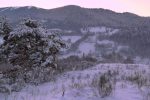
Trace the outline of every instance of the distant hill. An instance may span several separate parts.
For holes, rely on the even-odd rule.
[[[49,10],[30,6],[20,7],[12,7],[0,8],[0,15],[7,16],[12,22],[13,23],[17,23],[19,18],[20,19],[27,17],[30,17],[41,20],[46,23],[47,27],[50,28],[70,29],[75,30],[80,30],[81,27],[94,26],[100,26],[119,27],[139,27],[143,26],[150,27],[150,18],[148,17],[141,17],[137,15],[130,13],[117,13],[110,10],[103,9],[99,9],[83,8],[78,6],[70,5],[69,6],[59,7],[61,8],[49,9]]]

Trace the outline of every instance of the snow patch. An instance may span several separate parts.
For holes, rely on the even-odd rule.
[[[137,56],[134,60],[135,63],[138,64],[143,64],[150,65],[150,59],[148,58],[142,58]]]
[[[96,32],[94,33],[101,32],[106,32],[106,29],[108,28],[104,27],[89,27],[89,31],[92,32]]]
[[[120,29],[115,29],[103,26],[101,27],[96,26],[98,27],[91,27],[85,28],[81,28],[81,32],[85,34],[86,33],[90,32],[91,33],[100,33],[104,35],[112,35],[118,32],[119,30]]]
[[[100,32],[106,32],[106,27],[102,26],[104,27],[89,27],[85,29],[82,28],[81,31],[83,33],[91,32],[95,33]]]
[[[94,53],[95,51],[95,43],[88,43],[84,42],[79,45],[79,51],[82,53],[80,54],[86,53],[84,54]]]
[[[101,41],[97,41],[97,44],[102,45],[108,45],[109,44],[114,45],[114,42],[109,40],[103,40]]]
[[[19,7],[11,7],[10,10],[15,10],[21,8]]]
[[[120,29],[113,29],[113,30],[108,32],[108,35],[112,35],[120,31],[118,30]]]
[[[3,12],[9,9],[9,7],[2,9],[0,12]]]
[[[81,39],[81,36],[62,36],[62,39],[66,41],[68,41],[72,43],[74,43],[80,39]],[[70,40],[70,41],[69,40]]]
[[[34,6],[27,6],[28,9],[30,9]]]

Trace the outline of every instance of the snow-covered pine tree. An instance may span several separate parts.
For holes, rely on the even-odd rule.
[[[39,83],[44,81],[47,74],[47,73],[51,73],[52,69],[53,69],[57,70],[55,61],[56,61],[56,56],[59,52],[61,48],[65,47],[65,42],[62,41],[59,34],[57,34],[49,32],[44,28],[43,28],[41,24],[35,20],[28,18],[29,19],[24,19],[19,26],[15,29],[8,35],[8,39],[3,43],[2,48],[3,53],[8,61],[10,63],[15,66],[17,66],[17,74],[20,74],[15,76],[18,76],[23,75],[22,77],[24,78],[26,82],[34,81],[34,83]]]
[[[45,66],[49,64],[52,64],[55,59],[56,54],[60,51],[61,48],[65,46],[65,44],[61,39],[58,34],[48,33],[46,29],[44,29],[36,20],[28,19],[30,18],[26,19],[13,31],[9,34],[8,39],[9,40],[5,41],[3,46],[5,54],[8,56],[8,60],[11,64],[16,65],[18,65],[22,67],[32,67],[41,66]]]

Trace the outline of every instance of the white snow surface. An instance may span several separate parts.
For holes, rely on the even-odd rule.
[[[3,41],[3,37],[0,37],[0,45],[3,44],[4,40]]]
[[[5,11],[9,9],[9,7],[7,7],[1,10],[0,11],[1,12]]]
[[[106,32],[106,27],[89,27],[89,31],[92,32]]]
[[[85,29],[83,28],[81,28],[81,32],[84,33],[84,34],[89,32],[94,33],[101,33],[105,35],[112,35],[118,32],[119,30],[120,29],[115,29],[103,26],[99,27],[101,26],[98,26],[94,27],[89,27]]]
[[[19,7],[15,6],[17,7],[11,7],[10,10],[15,10],[21,8]]]
[[[84,42],[80,44],[79,47],[79,51],[82,55],[84,53],[85,54],[94,53],[95,51],[95,43],[88,43]]]
[[[93,54],[94,54],[96,47],[95,48],[97,37],[96,33],[95,35],[91,36],[90,35],[87,39],[80,43],[79,47],[78,48],[78,52],[79,50],[80,54],[84,54],[83,53],[87,55],[92,53]]]
[[[14,7],[7,7],[1,10],[0,11],[1,12],[7,11],[8,10],[12,10],[10,11],[15,10],[21,7],[16,7],[18,6]]]
[[[62,36],[62,39],[66,41],[71,40],[71,43],[75,43],[77,40],[81,39],[81,36]]]
[[[101,41],[97,41],[97,44],[102,45],[108,45],[109,44],[114,45],[114,42],[109,40],[103,40]]]
[[[99,64],[91,68],[81,71],[75,71],[67,72],[57,76],[56,80],[43,84],[39,86],[27,86],[20,92],[14,92],[10,94],[0,94],[0,100],[144,100],[150,100],[149,98],[147,99],[147,94],[149,94],[150,92],[150,87],[145,86],[141,88],[139,88],[136,84],[126,81],[123,80],[122,77],[126,77],[135,75],[135,71],[137,74],[137,72],[142,73],[142,74],[145,78],[149,77],[150,73],[150,66],[146,65],[140,65],[122,64]],[[111,95],[104,98],[101,98],[99,94],[98,93],[97,88],[92,87],[92,80],[95,76],[100,75],[103,73],[107,72],[108,70],[117,71],[118,71],[119,75],[117,76],[117,80],[118,80],[115,86],[115,88]]]

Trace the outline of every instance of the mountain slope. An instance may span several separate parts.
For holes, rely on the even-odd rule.
[[[101,26],[120,27],[129,27],[142,26],[146,26],[150,27],[150,18],[146,17],[141,17],[137,15],[129,13],[117,13],[110,10],[100,9],[96,9],[82,8],[78,6],[77,6],[72,5],[68,6],[52,9],[49,10],[40,8],[32,7],[27,7],[11,8],[13,7],[1,8],[0,11],[0,15],[3,15],[8,17],[13,22],[15,23],[19,20],[17,19],[21,19],[25,17],[30,17],[35,18],[41,20],[45,20],[48,27],[51,28],[58,27],[56,28],[69,29],[73,29],[78,30],[82,27],[91,26]]]

